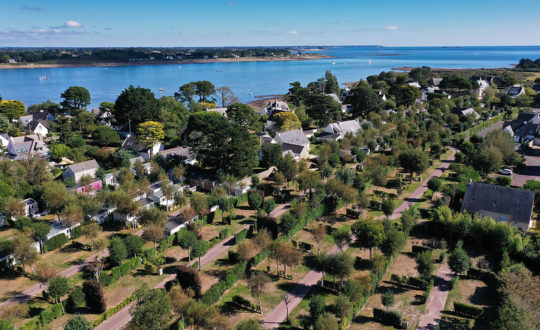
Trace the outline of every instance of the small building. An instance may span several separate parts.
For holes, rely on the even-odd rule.
[[[522,142],[530,140],[537,140],[539,135],[540,127],[540,118],[539,114],[533,113],[522,113],[524,112],[518,114],[518,117],[514,121],[510,122],[505,122],[503,125],[503,131],[509,133],[513,138],[515,142]],[[537,142],[540,144],[540,141],[536,141]]]
[[[298,160],[299,159],[304,159],[309,158],[309,151],[305,146],[301,145],[297,145],[285,143],[281,144],[282,150],[282,155],[283,157],[287,155],[288,154],[292,155],[294,159]]]
[[[82,186],[84,185],[77,184],[77,185],[74,189],[78,194],[91,195],[93,195],[103,188],[103,183],[101,179],[97,178],[92,183]]]
[[[520,85],[514,85],[508,89],[507,94],[508,95],[512,98],[516,98],[521,95],[525,94],[525,89]]]
[[[33,134],[38,134],[43,137],[47,136],[50,127],[48,123],[45,121],[40,120],[38,121],[34,121],[30,122],[27,128],[30,133]]]
[[[159,151],[164,150],[164,145],[161,143],[155,143],[152,147],[148,147],[144,145],[139,143],[136,138],[132,135],[128,135],[122,144],[122,148],[128,149],[132,150],[136,152],[145,160],[150,160],[150,158],[156,155]]]
[[[464,108],[456,107],[451,110],[451,114],[452,113],[457,115],[462,119],[472,116],[475,120],[477,120],[481,117],[480,116],[472,107],[468,108]]]
[[[271,100],[266,106],[266,107],[261,110],[260,115],[266,115],[270,117],[274,112],[278,112],[291,111],[286,101],[282,100]]]
[[[39,206],[37,202],[33,198],[29,198],[22,201],[23,205],[24,203],[25,211],[25,216],[28,217],[33,217],[34,215],[39,213]]]
[[[10,138],[9,135],[4,133],[5,134],[0,134],[0,144],[2,147],[7,148],[10,142]]]
[[[99,167],[99,166],[96,160],[91,160],[79,163],[68,166],[64,172],[63,175],[64,180],[70,179],[74,180],[77,184],[83,176],[88,176],[92,178],[95,178],[96,173]]]
[[[185,160],[193,160],[194,158],[191,152],[191,148],[185,147],[176,147],[174,148],[166,149],[158,152],[157,155],[163,157],[164,160],[168,160],[172,158],[176,158],[176,159],[184,161]]]
[[[356,118],[355,120],[344,121],[340,121],[333,123],[328,124],[321,135],[317,137],[317,140],[322,141],[330,141],[334,140],[336,141],[342,139],[347,134],[352,134],[354,135],[362,131],[362,127]]]
[[[497,221],[506,222],[518,227],[521,231],[527,231],[531,226],[532,213],[535,193],[532,191],[489,184],[476,182],[470,182],[467,187],[463,200],[461,211],[466,211],[472,214],[477,214],[483,217],[487,216],[492,218]]]
[[[95,116],[96,120],[98,121],[100,125],[105,126],[111,127],[112,125],[116,123],[114,119],[114,117],[112,113],[109,109],[105,108],[94,108],[93,107],[92,112]]]
[[[41,110],[42,111],[32,113],[30,114],[19,117],[18,120],[26,129],[30,123],[33,122],[37,122],[54,121],[55,119],[53,115],[48,112]]]

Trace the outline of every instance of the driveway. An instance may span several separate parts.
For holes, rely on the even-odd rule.
[[[446,301],[448,295],[450,290],[450,283],[452,276],[451,271],[447,265],[443,264],[438,270],[435,276],[435,282],[426,303],[424,314],[420,320],[418,327],[419,330],[431,330],[436,329],[439,324]]]
[[[403,203],[396,208],[389,218],[393,220],[400,218],[403,212],[410,208],[413,205],[421,200],[423,195],[428,189],[427,184],[430,179],[434,177],[440,177],[443,173],[449,166],[454,160],[457,149],[450,147],[452,152],[448,159],[442,161],[442,163],[439,168],[435,169],[430,175],[429,177],[424,180],[418,188],[407,197]]]
[[[540,181],[540,156],[525,155],[525,161],[526,167],[522,170],[514,172],[512,176],[512,186],[521,187],[529,180]]]
[[[297,284],[288,295],[289,297],[288,307],[283,300],[263,319],[263,326],[268,329],[278,328],[282,322],[286,320],[287,316],[287,309],[289,313],[295,309],[309,292],[313,286],[317,284],[322,278],[322,273],[317,271],[311,270]],[[340,250],[336,244],[328,251],[327,255],[332,255],[337,254]],[[345,251],[349,246],[344,246]]]

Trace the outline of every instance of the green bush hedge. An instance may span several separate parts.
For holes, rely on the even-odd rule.
[[[245,202],[247,202],[248,198],[248,194],[246,193],[240,195],[235,197],[234,200],[234,206],[236,207]]]
[[[133,270],[140,266],[141,262],[139,257],[135,256],[125,262],[119,266],[113,267],[110,275],[106,275],[103,271],[100,275],[100,280],[102,285],[106,286],[128,274]]]
[[[229,231],[227,228],[222,230],[219,233],[219,238],[222,240],[228,237],[229,235]]]
[[[237,245],[239,243],[247,237],[247,233],[248,233],[247,229],[243,229],[235,235],[235,241]]]
[[[64,245],[68,242],[68,237],[64,234],[60,234],[55,236],[54,236],[47,240],[44,245],[45,252],[52,251],[63,246]]]
[[[63,310],[62,305],[63,304],[60,303],[53,305],[40,312],[39,317],[39,328],[49,323],[55,319],[63,315]]]
[[[136,300],[136,296],[137,295],[133,294],[132,295],[123,300],[122,302],[113,308],[104,312],[104,313],[100,315],[97,319],[92,322],[92,325],[94,328],[101,324],[104,321],[112,316],[118,312],[126,306],[135,300]]]
[[[388,311],[376,308],[374,308],[373,313],[373,318],[384,324],[399,327],[401,326],[402,320],[401,314],[395,311]]]
[[[483,313],[483,309],[475,306],[465,304],[458,302],[454,302],[454,312],[455,312],[464,316],[474,318],[478,318]]]
[[[247,262],[241,262],[234,267],[226,276],[225,281],[221,281],[211,286],[203,295],[202,300],[205,304],[209,305],[213,304],[218,301],[225,291],[229,289],[239,280],[245,275],[247,268]]]

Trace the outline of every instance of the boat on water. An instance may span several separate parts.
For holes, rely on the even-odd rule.
[[[49,77],[45,76],[40,76],[38,77],[40,81],[45,81],[49,80]]]

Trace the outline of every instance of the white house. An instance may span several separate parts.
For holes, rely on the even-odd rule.
[[[7,147],[8,151],[8,155],[10,159],[15,160],[25,159],[35,154],[39,155],[41,157],[48,157],[49,153],[49,149],[43,140],[43,137],[37,134],[31,134],[33,135],[28,135],[16,137],[10,137],[9,140],[10,140]]]
[[[290,111],[290,109],[288,105],[285,101],[281,100],[274,100],[269,102],[265,108],[261,110],[260,115],[265,115],[269,116],[273,113],[277,111],[279,112]]]
[[[152,157],[156,155],[159,151],[164,150],[164,145],[161,143],[157,143],[150,147],[145,146],[141,144],[136,140],[135,136],[127,134],[128,135],[122,144],[123,148],[132,150],[138,153],[143,159],[148,160]]]
[[[10,138],[8,134],[0,134],[0,145],[5,148],[7,148],[10,142]]]
[[[95,175],[99,167],[99,166],[95,159],[79,163],[68,166],[64,172],[63,175],[64,180],[71,179],[78,183],[83,176],[88,176],[95,179]]]
[[[36,202],[33,198],[29,198],[22,201],[23,205],[24,203],[25,212],[25,216],[27,217],[31,217],[38,213],[39,213],[39,207],[37,201]]]
[[[296,129],[298,130],[293,130],[285,132],[281,132],[276,134],[273,140],[281,145],[285,143],[287,144],[303,146],[309,151],[310,143],[308,139],[301,129]]]
[[[317,140],[322,140],[326,141],[333,140],[339,140],[343,138],[347,134],[356,134],[362,130],[360,123],[356,120],[343,121],[339,121],[335,123],[331,123],[324,129],[323,134],[318,137],[317,136]]]
[[[48,127],[49,126],[46,122],[42,121],[32,121],[28,126],[28,130],[32,133],[34,134],[38,134],[43,137],[45,137],[48,133],[49,132]]]

